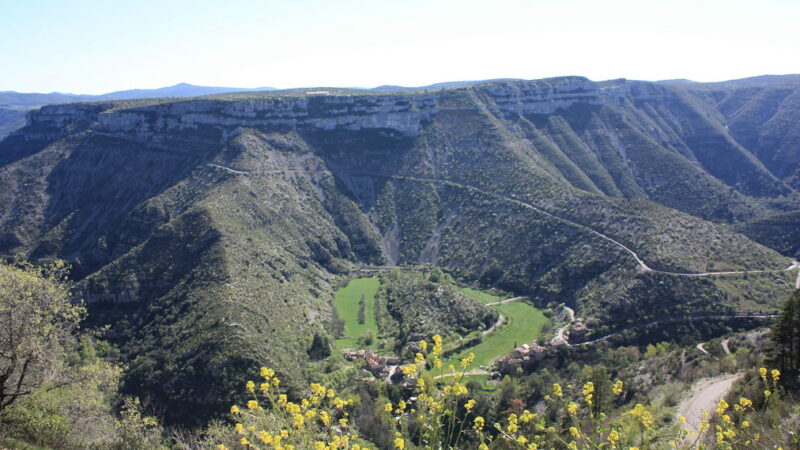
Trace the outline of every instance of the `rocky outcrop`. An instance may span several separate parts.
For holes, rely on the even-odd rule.
[[[30,115],[28,124],[57,129],[74,122],[95,118],[97,122],[97,131],[111,133],[134,133],[146,139],[156,133],[193,130],[208,126],[226,128],[246,127],[268,129],[299,129],[340,130],[386,129],[408,136],[418,136],[423,126],[434,115],[445,110],[456,110],[476,106],[465,104],[460,95],[467,89],[429,93],[419,93],[407,95],[319,95],[265,96],[261,98],[229,99],[209,99],[166,102],[147,105],[86,103],[46,106]],[[578,103],[597,105],[627,95],[645,95],[652,84],[619,81],[600,84],[581,77],[564,77],[546,80],[490,83],[474,88],[478,95],[488,100],[490,110],[500,115],[550,114]]]

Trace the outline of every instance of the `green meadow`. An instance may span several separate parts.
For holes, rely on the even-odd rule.
[[[377,336],[378,330],[375,315],[375,296],[380,285],[379,279],[375,277],[361,278],[351,280],[346,287],[339,289],[336,293],[334,299],[334,307],[338,316],[344,323],[344,336],[336,340],[335,345],[337,349],[350,348],[356,348],[358,338],[368,331],[373,331]],[[365,303],[364,324],[358,322],[359,302],[363,295]]]

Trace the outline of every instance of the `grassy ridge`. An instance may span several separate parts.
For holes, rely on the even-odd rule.
[[[334,298],[334,306],[339,317],[345,324],[343,337],[334,341],[337,349],[356,347],[358,337],[370,330],[377,334],[378,330],[375,317],[375,296],[380,285],[377,277],[352,279],[347,286],[337,291]],[[365,301],[365,320],[362,325],[358,321],[359,302],[363,294]]]

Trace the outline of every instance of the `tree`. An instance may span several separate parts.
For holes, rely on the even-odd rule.
[[[29,395],[46,383],[51,383],[53,387],[63,386],[76,381],[68,371],[60,370],[64,362],[64,350],[69,342],[74,341],[73,333],[85,313],[84,308],[73,304],[66,283],[67,268],[63,262],[56,262],[44,267],[35,267],[26,263],[10,266],[0,264],[0,413],[21,397]]]
[[[773,357],[775,362],[783,372],[792,375],[796,375],[800,374],[800,290],[796,290],[792,296],[786,301],[780,314],[772,328],[771,338],[773,349]]]
[[[364,324],[366,319],[366,305],[365,296],[366,295],[362,294],[359,301],[358,305],[359,309],[358,310],[357,320],[359,324]]]

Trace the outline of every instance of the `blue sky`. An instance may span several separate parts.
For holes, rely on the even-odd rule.
[[[155,88],[183,82],[203,85],[249,87],[353,86],[372,87],[383,84],[421,85],[444,81],[508,77],[529,79],[563,75],[583,75],[595,80],[621,78],[654,80],[675,78],[714,81],[764,74],[800,73],[800,0],[721,1],[571,0],[416,1],[296,0],[156,1],[0,0],[0,91],[98,93],[133,88]]]

